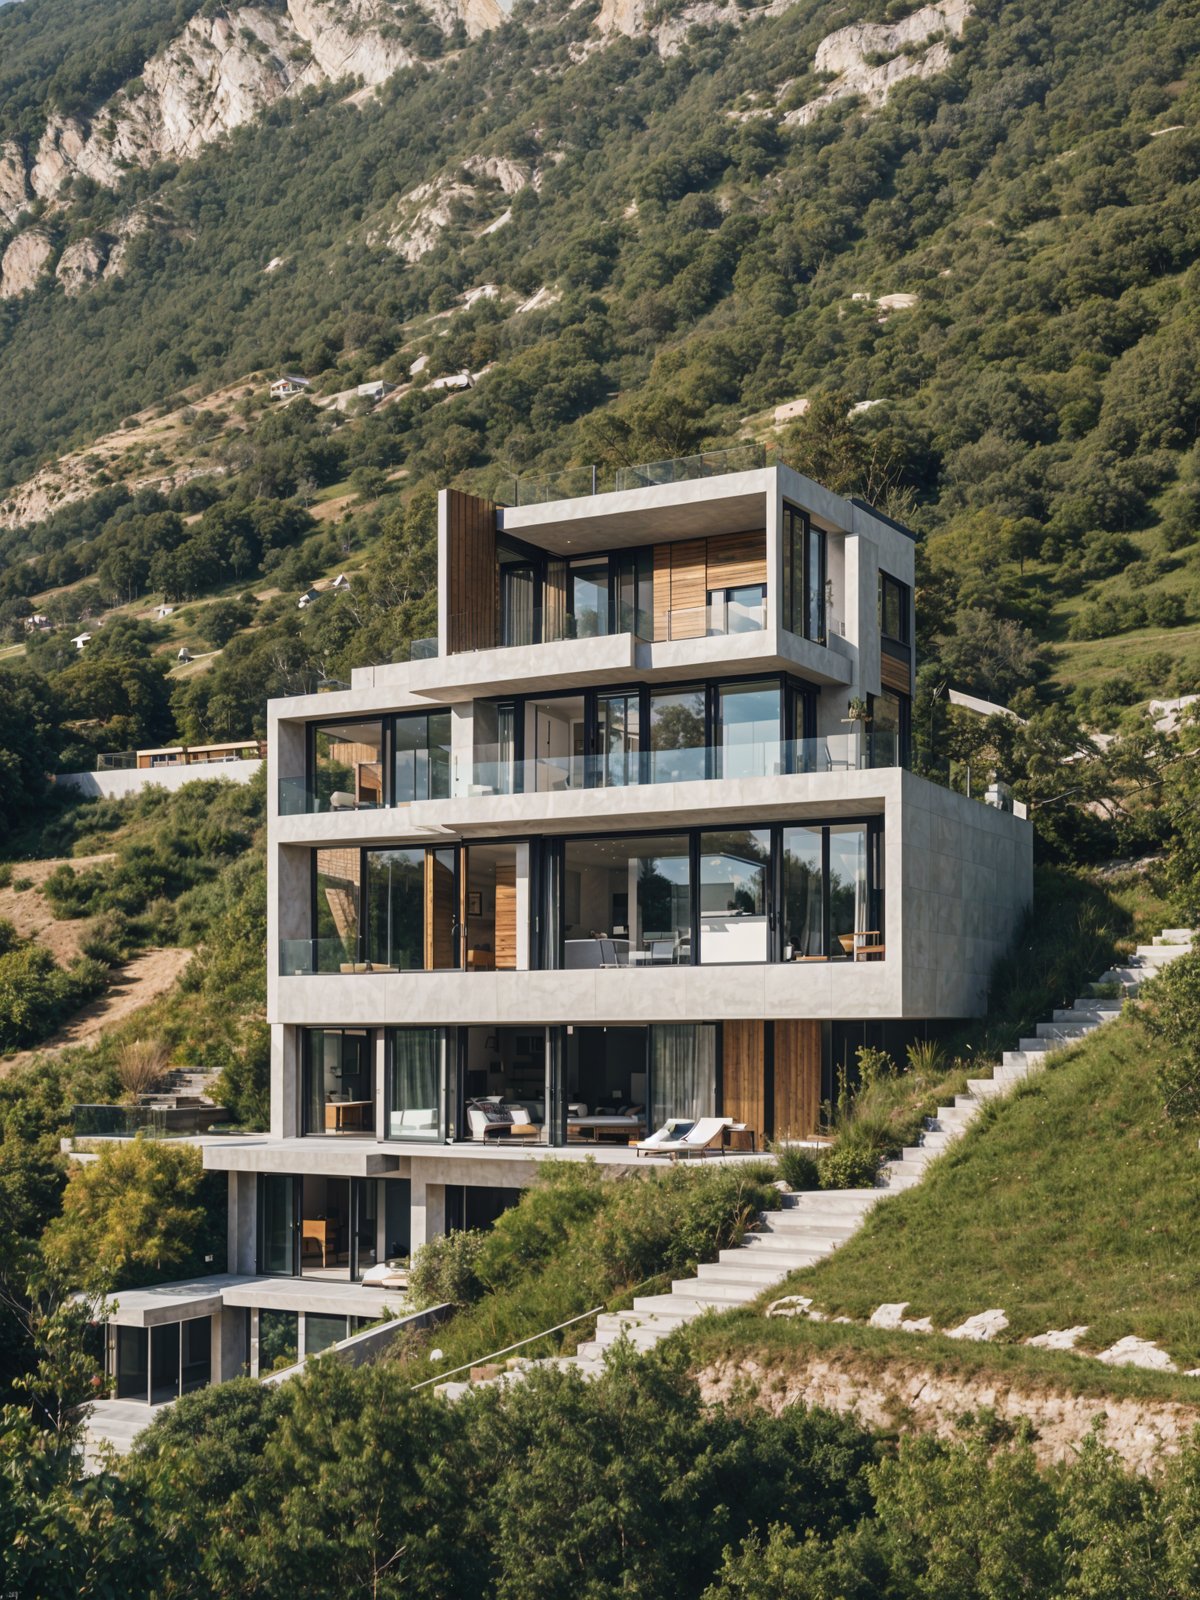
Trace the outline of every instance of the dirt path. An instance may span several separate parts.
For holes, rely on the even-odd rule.
[[[68,965],[79,956],[81,941],[91,924],[91,919],[57,920],[40,887],[59,865],[67,864],[80,871],[115,858],[112,853],[88,856],[13,863],[12,876],[15,882],[31,881],[32,887],[20,891],[11,886],[0,889],[0,920],[10,921],[22,937],[34,937],[61,964]]]
[[[65,1028],[37,1049],[20,1052],[0,1062],[0,1076],[41,1056],[76,1046],[94,1044],[106,1029],[119,1023],[166,992],[180,976],[192,958],[193,950],[167,947],[145,951],[116,971],[106,992],[78,1013]]]

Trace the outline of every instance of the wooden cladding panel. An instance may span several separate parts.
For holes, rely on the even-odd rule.
[[[670,637],[674,639],[704,637],[707,631],[706,600],[706,540],[675,542],[671,547],[671,606]]]
[[[497,970],[517,970],[517,911],[516,866],[515,861],[497,863],[495,870],[495,965]]]
[[[496,508],[490,501],[452,489],[448,494],[447,516],[449,589],[447,653],[494,647],[497,643],[498,599],[498,571],[496,551]]]
[[[767,583],[765,530],[709,538],[707,542],[707,589],[712,590]]]
[[[817,1132],[820,1114],[822,1071],[822,1029],[819,1021],[788,1019],[774,1023],[774,1133],[777,1138],[803,1138]]]
[[[454,900],[454,871],[449,865],[438,861],[433,851],[427,851],[425,856],[424,965],[426,970],[444,970],[456,966],[454,942],[455,905]]]
[[[883,653],[881,657],[881,683],[883,688],[906,694],[911,694],[911,672],[909,664]]]
[[[765,1026],[762,1021],[750,1020],[723,1021],[722,1052],[722,1114],[749,1125],[762,1139],[765,1129],[766,1100],[765,1095]]]
[[[653,616],[655,641],[666,641],[670,636],[671,582],[671,547],[668,543],[654,546],[653,557]]]

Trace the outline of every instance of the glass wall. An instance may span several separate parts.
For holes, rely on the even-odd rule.
[[[184,1321],[181,1325],[181,1392],[186,1393],[209,1384],[212,1376],[212,1317],[200,1317]]]
[[[572,968],[644,963],[669,964],[690,960],[691,917],[690,841],[683,835],[565,841],[563,859],[563,966]]]
[[[298,1317],[297,1312],[265,1309],[259,1312],[259,1373],[264,1374],[293,1365],[299,1358]]]
[[[340,725],[324,725],[314,728],[314,771],[318,809],[357,809],[378,807],[384,804],[383,775],[383,754],[384,738],[383,721],[376,720],[350,721]]]
[[[293,1276],[299,1270],[296,1257],[297,1203],[295,1179],[290,1175],[260,1174],[258,1178],[257,1205],[258,1239],[258,1271],[266,1275]]]
[[[630,1138],[642,1138],[648,1130],[648,1030],[644,1028],[600,1027],[575,1027],[564,1039],[565,1138],[568,1143],[627,1143]]]
[[[500,620],[500,644],[505,647],[533,644],[537,637],[538,574],[533,559],[498,541]]]
[[[526,704],[526,751],[534,756],[536,793],[584,788],[586,776],[585,701],[583,695],[554,696]],[[534,785],[526,782],[526,790],[534,789]]]
[[[703,685],[652,691],[650,697],[650,716],[651,782],[674,782],[700,780],[706,778],[706,693]]]
[[[650,1074],[653,1098],[651,1126],[657,1129],[673,1118],[691,1122],[715,1114],[717,1030],[712,1024],[655,1024],[650,1029]]]
[[[305,1334],[304,1343],[306,1356],[317,1355],[349,1337],[348,1318],[344,1316],[339,1317],[308,1312],[305,1316]]]
[[[567,611],[567,636],[571,638],[603,637],[609,633],[609,561],[607,556],[598,558],[587,558],[570,562],[568,568]]]
[[[720,776],[726,778],[746,778],[769,775],[785,770],[782,758],[785,754],[780,741],[781,715],[781,688],[778,678],[763,681],[723,685],[719,687]]]
[[[762,963],[771,959],[767,893],[771,856],[770,829],[703,833],[700,840],[699,933],[700,962],[706,964]]]
[[[396,1028],[387,1031],[388,1060],[386,1101],[387,1107],[386,1138],[393,1139],[435,1141],[444,1136],[442,1080],[445,1044],[443,1030],[435,1028]]]
[[[365,958],[375,970],[422,970],[425,964],[424,910],[425,905],[426,852],[422,847],[366,851],[365,924]]]
[[[640,780],[640,695],[636,692],[617,691],[613,693],[598,693],[596,703],[597,725],[597,784],[602,787],[619,787],[638,784]]]
[[[829,851],[827,884],[830,930],[830,954],[852,959],[859,945],[879,943],[881,930],[869,927],[867,865],[867,830],[865,824],[838,824],[828,828]]]
[[[492,1025],[461,1028],[454,1037],[457,1072],[457,1090],[454,1122],[456,1138],[484,1146],[548,1143],[553,1118],[548,1109],[549,1082],[546,1028],[542,1027],[499,1027]]]
[[[145,1328],[117,1326],[116,1331],[116,1375],[115,1392],[118,1399],[126,1398],[145,1401],[149,1391],[149,1331]]]
[[[782,837],[783,960],[787,961],[825,959],[824,908],[823,827],[795,827],[783,829]]]
[[[793,633],[817,643],[826,643],[826,537],[824,531],[813,526],[806,513],[785,504],[783,524],[784,590],[784,625]]]
[[[305,1134],[360,1134],[373,1131],[375,1125],[371,1034],[366,1030],[339,1029],[335,1030],[307,1029],[303,1032],[302,1053],[303,1130]]]
[[[653,638],[653,560],[652,551],[644,549],[619,552],[613,559],[616,567],[617,604],[616,631],[620,633],[631,633],[640,639],[649,640]]]
[[[318,941],[316,971],[349,970],[359,959],[359,925],[361,882],[361,853],[358,848],[321,849],[315,852],[315,873],[314,938]]]
[[[708,608],[707,633],[710,637],[729,635],[762,630],[766,625],[766,584],[751,584],[709,591],[707,596]]]
[[[451,713],[447,710],[433,713],[396,717],[395,722],[394,778],[392,804],[447,797],[450,792]]]

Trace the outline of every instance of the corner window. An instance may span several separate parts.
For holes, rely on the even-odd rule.
[[[440,711],[435,713],[396,717],[394,725],[394,804],[449,797],[450,788],[451,712]]]
[[[884,638],[907,647],[911,642],[910,618],[911,614],[911,593],[909,586],[880,570],[878,589],[878,620],[881,634]]]
[[[806,513],[786,504],[783,511],[784,625],[794,634],[820,644],[826,643],[826,537],[824,530],[814,527]]]

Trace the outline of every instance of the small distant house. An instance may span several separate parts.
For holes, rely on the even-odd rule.
[[[305,609],[310,605],[319,597],[320,591],[314,587],[310,587],[299,597],[298,604],[298,608]]]
[[[311,388],[310,381],[301,376],[293,375],[283,375],[270,385],[270,393],[273,398],[279,399],[288,398],[305,392]]]
[[[351,587],[348,577],[344,573],[338,575],[333,581],[331,586],[332,590],[337,591],[347,590]]]
[[[24,628],[28,631],[47,631],[51,625],[48,617],[42,614],[34,614],[24,620]]]
[[[91,641],[92,635],[90,632],[84,632],[72,638],[71,642],[77,650],[83,650],[87,643]]]
[[[430,389],[455,390],[465,390],[473,387],[473,379],[470,371],[463,371],[446,375],[432,380]]]
[[[190,649],[185,645],[180,647],[176,658],[179,663],[187,663],[192,661],[192,655]]]
[[[355,393],[358,397],[377,402],[394,392],[396,385],[380,380],[373,380],[358,385]]]
[[[175,607],[164,603],[157,606],[155,614],[159,620],[164,620],[168,617],[173,614]]]

